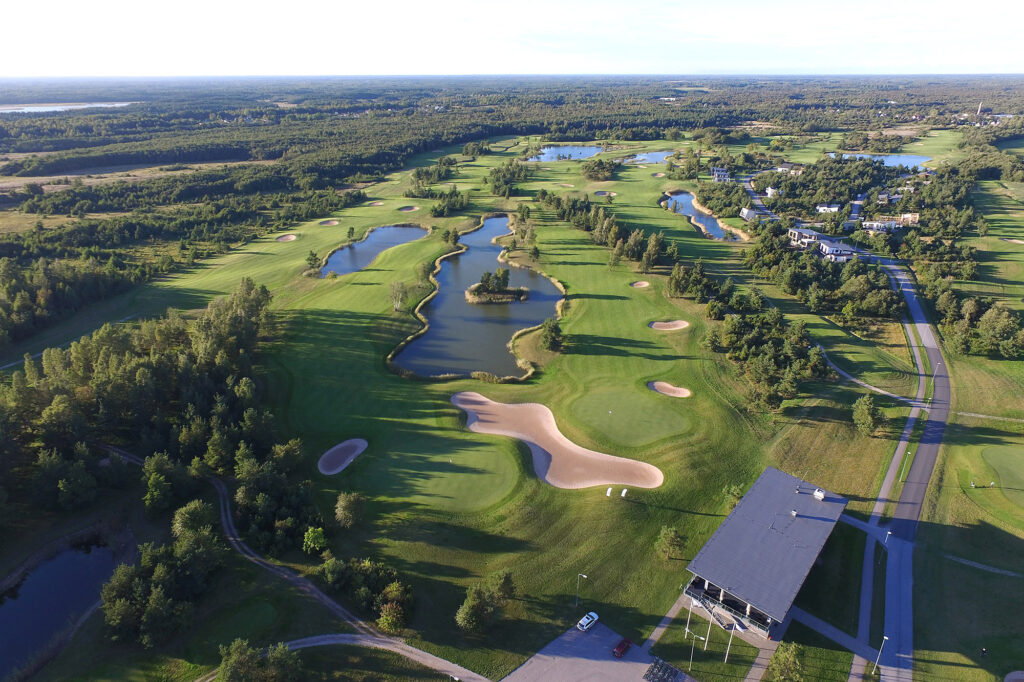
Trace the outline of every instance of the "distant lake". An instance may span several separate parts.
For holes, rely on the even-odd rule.
[[[930,157],[910,154],[843,154],[843,158],[866,158],[874,160],[881,160],[887,167],[905,166],[909,168],[916,167],[923,167],[924,163],[931,161]]]
[[[100,598],[101,585],[111,576],[115,567],[113,552],[107,547],[87,543],[63,551],[32,569],[18,586],[0,595],[0,679],[5,678],[12,670],[26,662],[31,656],[44,647],[60,632],[74,621]]]
[[[364,239],[342,248],[331,254],[321,272],[322,277],[333,272],[340,276],[362,270],[371,264],[379,254],[388,249],[426,236],[427,232],[423,228],[412,226],[392,226],[374,227]]]
[[[603,151],[603,147],[595,146],[565,145],[559,146],[545,146],[540,155],[531,158],[530,160],[545,162],[550,162],[569,159],[582,159],[591,157]]]
[[[92,102],[94,103],[42,104],[31,104],[27,105],[19,104],[0,104],[0,113],[34,113],[57,112],[71,110],[91,108],[111,108],[122,107],[137,103],[138,102]]]

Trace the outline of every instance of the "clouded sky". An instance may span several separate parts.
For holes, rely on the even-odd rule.
[[[639,73],[647,74],[858,73],[1024,73],[1024,46],[1019,35],[1024,22],[1024,0],[990,0],[984,3],[947,0],[703,0],[564,0],[373,0],[317,2],[310,0],[178,0],[170,3],[147,0],[49,0],[45,2],[12,2],[3,8],[3,53],[0,77],[49,76],[103,76]]]

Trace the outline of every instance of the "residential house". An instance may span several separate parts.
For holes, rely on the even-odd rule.
[[[777,196],[781,196],[781,192],[779,189],[769,186],[766,189],[766,195],[769,199]]]
[[[759,215],[757,209],[747,208],[745,207],[740,210],[740,217],[745,220],[749,222],[753,222],[757,220]]]
[[[775,168],[776,172],[784,173],[795,176],[799,176],[803,171],[803,166],[788,162],[784,162]]]
[[[842,243],[825,240],[818,240],[818,249],[824,259],[833,262],[844,263],[854,258],[855,252],[848,246]]]
[[[880,220],[865,221],[861,224],[863,229],[870,234],[885,233],[890,233],[901,227],[901,223],[897,220]]]
[[[821,214],[838,213],[840,209],[840,204],[818,204],[816,208],[817,213]]]
[[[731,179],[728,170],[725,168],[716,167],[712,167],[711,171],[712,175],[712,181],[717,183],[718,182],[727,182]]]
[[[790,240],[790,245],[794,247],[805,249],[811,246],[824,237],[821,233],[811,229],[801,228],[790,228],[787,233]]]

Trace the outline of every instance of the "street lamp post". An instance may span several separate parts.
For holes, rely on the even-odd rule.
[[[705,638],[695,634],[687,628],[685,633],[692,637],[690,662],[689,663],[688,671],[692,670],[692,663],[694,651],[695,643],[696,639],[699,638],[705,641]]]
[[[893,534],[891,530],[888,530],[886,534],[883,544],[887,546],[887,542],[890,536]]]
[[[579,596],[580,579],[587,579],[588,577],[586,574],[578,573],[577,577],[576,596],[575,605],[578,606]]]
[[[730,637],[727,646],[727,650],[726,650],[723,663],[727,663],[728,657],[731,647],[731,642],[732,642],[736,627],[734,623],[730,629]]]
[[[882,651],[884,647],[885,642],[889,639],[888,636],[883,636],[883,641],[879,649],[874,666],[872,674],[874,675],[877,671],[878,665]]]

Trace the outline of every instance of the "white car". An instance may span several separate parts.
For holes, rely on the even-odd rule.
[[[599,618],[597,612],[588,612],[577,624],[577,628],[581,631],[586,632],[596,624]]]

